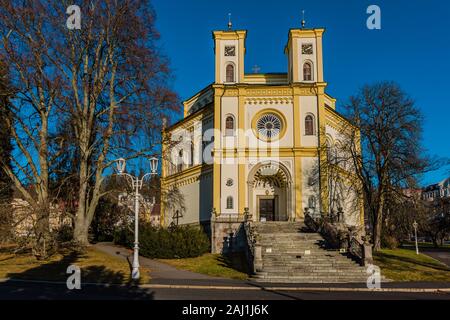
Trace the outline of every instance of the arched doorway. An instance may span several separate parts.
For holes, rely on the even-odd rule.
[[[271,161],[267,161],[256,165],[249,173],[248,186],[248,190],[249,210],[253,215],[255,221],[260,221],[264,222],[271,221],[288,221],[293,220],[295,216],[294,209],[292,205],[293,193],[291,174],[285,166],[277,162]]]

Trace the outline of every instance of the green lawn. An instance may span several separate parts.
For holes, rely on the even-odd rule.
[[[180,269],[208,275],[212,276],[244,280],[248,278],[248,274],[246,272],[245,264],[242,259],[238,256],[228,258],[218,254],[206,254],[195,258],[173,259],[159,259],[160,262],[166,263]]]
[[[13,254],[4,250],[0,251],[0,279],[6,278],[19,279],[49,281],[61,281],[65,282],[69,276],[66,272],[69,265],[75,265],[80,267],[81,271],[81,281],[92,283],[125,284],[131,283],[130,271],[130,267],[127,261],[99,251],[94,248],[88,248],[82,253],[67,250],[63,250],[46,261],[38,261],[35,257],[28,253],[20,254]],[[142,267],[140,283],[149,283],[149,270]]]
[[[384,249],[374,255],[375,264],[381,268],[382,275],[394,281],[431,281],[450,282],[450,269],[444,264],[426,255],[421,254],[417,255],[414,250],[402,249]]]

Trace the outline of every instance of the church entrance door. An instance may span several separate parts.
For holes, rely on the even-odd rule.
[[[260,199],[259,207],[260,209],[260,219],[263,221],[275,221],[275,199]]]

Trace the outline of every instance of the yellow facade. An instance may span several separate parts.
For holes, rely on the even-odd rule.
[[[205,221],[213,213],[220,217],[234,216],[241,220],[247,207],[254,211],[261,206],[255,203],[269,194],[267,189],[265,195],[253,193],[252,188],[258,184],[250,174],[271,166],[276,162],[281,164],[288,187],[280,191],[272,186],[270,190],[279,201],[278,209],[287,213],[278,212],[279,216],[289,220],[302,219],[314,187],[305,189],[307,175],[314,163],[326,161],[326,135],[332,133],[335,127],[349,125],[346,120],[335,111],[336,100],[325,93],[326,85],[323,75],[322,37],[325,29],[290,29],[285,50],[289,64],[289,73],[265,74],[244,74],[244,64],[246,31],[213,31],[215,59],[215,83],[183,102],[185,119],[167,129],[163,134],[168,137],[185,128],[201,128],[195,132],[205,134],[206,129],[215,131],[212,154],[213,163],[196,162],[178,172],[170,172],[170,161],[163,161],[162,194],[166,194],[177,187],[186,199],[190,212],[186,213],[186,223],[194,222],[195,210],[210,210],[209,214],[199,213],[199,222]],[[317,192],[320,212],[326,215],[329,211],[327,174],[319,168],[320,174]],[[274,129],[258,128],[262,115],[275,116],[275,120],[281,123],[275,139],[265,139],[259,133]],[[276,141],[277,145],[263,150],[249,142],[251,133],[259,140],[271,143]],[[305,117],[310,114],[314,120],[314,134],[305,134]],[[234,135],[226,136],[225,120],[228,116],[234,118]],[[164,215],[166,199],[162,198],[161,222],[167,225],[171,215]],[[305,61],[312,66],[310,79],[306,80]],[[191,160],[202,153],[194,145]],[[205,197],[210,205],[207,209],[197,198]],[[170,149],[169,143],[165,140],[162,151],[167,154]],[[359,221],[363,221],[363,211],[361,206],[360,213]],[[226,164],[229,159],[235,161],[230,165]],[[259,212],[250,212],[258,218]],[[199,184],[194,187],[189,185],[195,183]],[[196,194],[192,196],[189,190]],[[231,141],[231,146],[226,144]]]

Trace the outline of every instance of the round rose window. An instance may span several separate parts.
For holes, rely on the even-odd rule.
[[[282,122],[280,118],[276,115],[272,113],[268,113],[263,115],[257,120],[256,125],[256,129],[261,137],[270,140],[276,138],[280,133],[282,129]]]

